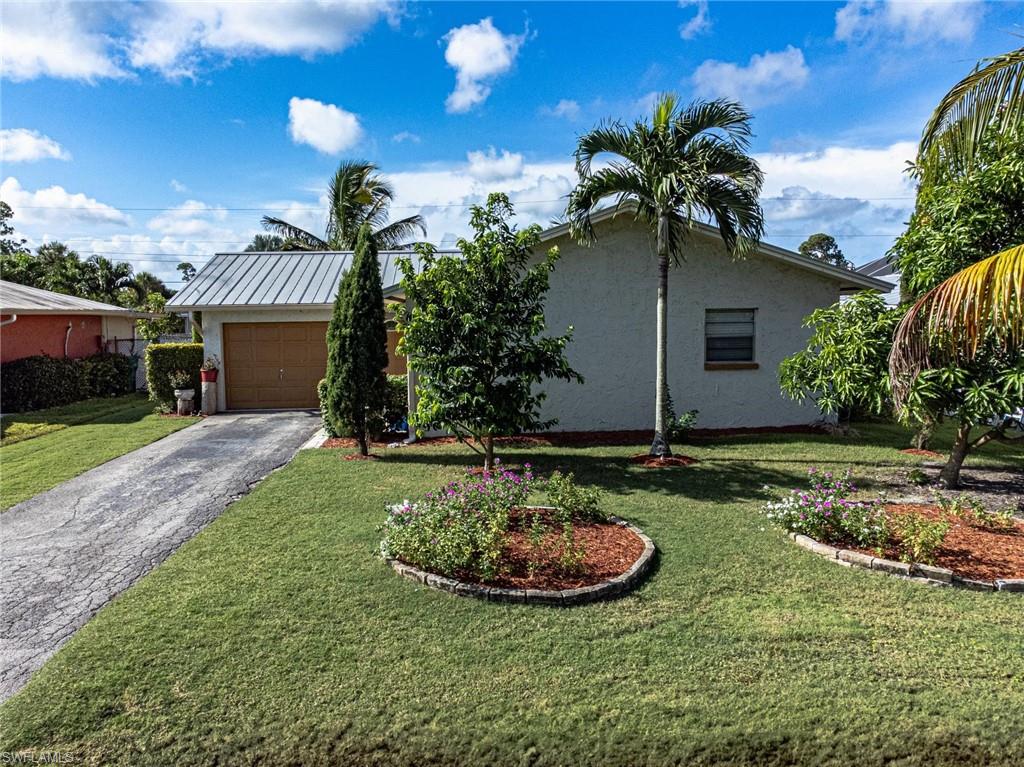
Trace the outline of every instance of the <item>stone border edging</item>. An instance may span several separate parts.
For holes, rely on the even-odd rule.
[[[600,583],[573,589],[555,590],[513,589],[488,586],[471,582],[466,582],[427,572],[392,558],[385,560],[395,571],[404,577],[432,588],[448,592],[460,596],[471,597],[494,602],[568,607],[611,598],[622,595],[636,587],[653,565],[656,548],[652,540],[638,528],[628,522],[612,515],[608,522],[625,527],[638,536],[644,544],[644,551],[627,571],[613,578]]]
[[[948,569],[920,563],[909,563],[889,560],[854,551],[836,548],[801,534],[790,532],[787,536],[798,545],[842,566],[850,566],[882,572],[888,575],[931,585],[951,587],[980,591],[1024,592],[1024,579],[998,579],[994,581],[979,580],[960,577]]]

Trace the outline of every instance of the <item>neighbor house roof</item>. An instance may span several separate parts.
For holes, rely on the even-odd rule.
[[[222,306],[279,308],[288,307],[321,307],[333,303],[339,281],[352,262],[352,251],[291,251],[283,252],[217,253],[167,304],[168,308],[180,310],[200,310],[207,307]],[[412,251],[387,251],[379,253],[379,258],[385,297],[394,297],[399,291],[401,275],[397,262],[399,257],[409,257],[418,268],[419,257]]]
[[[891,288],[891,283],[859,272],[835,266],[819,260],[762,241],[757,248],[760,255],[839,281],[842,293],[867,289],[888,292]],[[627,201],[620,205],[607,207],[594,212],[591,216],[592,223],[607,221],[618,215],[632,217],[637,209],[635,203]],[[569,223],[564,223],[549,228],[542,233],[541,240],[549,240],[569,234]],[[694,231],[702,236],[719,239],[720,235],[717,228],[701,222],[694,222]]]
[[[883,256],[857,268],[857,272],[868,276],[875,277],[898,276],[896,269],[887,256]]]
[[[152,317],[154,315],[88,299],[59,293],[6,281],[0,281],[0,313],[29,315],[66,314],[105,315],[138,318]]]

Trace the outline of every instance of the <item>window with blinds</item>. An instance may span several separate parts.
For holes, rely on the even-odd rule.
[[[755,309],[707,309],[705,319],[705,362],[754,362]]]

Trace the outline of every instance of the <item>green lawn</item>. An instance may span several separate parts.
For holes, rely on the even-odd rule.
[[[542,472],[561,467],[606,490],[605,507],[638,523],[660,547],[658,567],[640,591],[617,601],[566,610],[481,603],[416,586],[392,573],[374,554],[385,503],[415,496],[458,474],[470,457],[460,446],[392,450],[380,463],[344,462],[337,451],[304,451],[91,621],[0,712],[0,750],[33,749],[67,752],[87,762],[120,764],[689,765],[1024,765],[1024,597],[934,589],[859,570],[840,568],[790,543],[757,515],[765,484],[787,489],[801,481],[808,464],[866,472],[918,460],[895,452],[905,433],[872,425],[855,441],[795,435],[732,438],[684,448],[703,462],[681,470],[644,471],[626,460],[641,447],[504,450],[507,461],[533,460]],[[976,460],[1022,466],[1024,454],[999,447]]]
[[[141,393],[115,398],[89,400],[62,407],[22,414],[6,414],[2,420],[2,445],[0,449],[0,509],[5,509],[105,462],[150,443],[195,422],[193,418],[162,418],[154,413],[154,405]]]

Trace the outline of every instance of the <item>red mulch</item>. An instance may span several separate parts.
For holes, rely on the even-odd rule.
[[[943,544],[937,553],[935,565],[949,569],[963,577],[984,580],[1024,578],[1024,522],[1015,520],[1012,528],[987,528],[971,519],[967,520],[951,518],[951,526]],[[916,514],[932,520],[941,519],[943,513],[938,506],[924,504],[892,504],[885,507],[889,514]],[[900,558],[895,546],[891,546],[884,551],[884,558],[895,560]],[[872,551],[861,550],[868,554],[876,554]]]
[[[555,528],[544,538],[534,573],[530,574],[528,564],[534,556],[528,532],[519,528],[518,515],[513,517],[512,529],[507,533],[505,547],[499,563],[500,575],[482,585],[510,588],[549,590],[571,589],[599,583],[625,573],[643,553],[644,544],[640,537],[626,527],[610,523],[573,523],[576,542],[583,545],[585,554],[580,570],[572,573],[564,572],[557,561],[560,550],[559,533]],[[481,583],[474,576],[458,572],[455,577],[462,581]]]
[[[652,456],[646,453],[642,453],[631,456],[630,460],[634,463],[649,468],[658,468],[681,467],[688,466],[699,462],[699,460],[688,456],[676,456],[662,457]]]
[[[623,446],[650,443],[653,438],[653,430],[619,430],[617,431],[594,431],[548,432],[495,438],[495,444],[500,446],[517,447],[547,446],[560,447]],[[708,438],[757,434],[796,433],[801,434],[823,434],[825,430],[812,426],[799,426],[708,429],[694,429],[688,432],[687,438]],[[457,442],[456,438],[450,436],[421,438],[416,444],[423,445],[448,445]]]
[[[501,463],[495,470],[499,468],[502,470],[506,470],[515,472],[519,472],[523,471],[523,466],[519,464],[509,464]],[[467,469],[466,473],[471,476],[479,476],[483,475],[485,471],[483,467],[473,467]]]
[[[907,448],[900,451],[902,453],[910,455],[930,457],[933,458],[940,458],[944,457],[943,454],[930,450],[923,449]]]
[[[321,447],[326,448],[354,448],[358,447],[358,443],[356,439],[352,438],[329,438],[323,443]],[[395,435],[394,439],[386,439],[382,441],[372,441],[368,443],[371,447],[385,448],[396,441],[400,441],[404,439],[404,435]]]
[[[358,453],[353,453],[342,456],[343,460],[349,461],[370,460],[380,460],[381,456],[372,453],[365,456]]]

